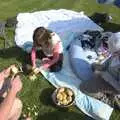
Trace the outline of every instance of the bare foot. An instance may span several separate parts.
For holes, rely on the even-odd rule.
[[[27,117],[26,120],[32,120],[31,117]]]
[[[32,120],[32,117],[31,119],[30,115],[23,114],[23,116],[24,120]]]

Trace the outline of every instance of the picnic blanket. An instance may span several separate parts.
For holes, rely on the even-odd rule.
[[[80,84],[81,80],[75,76],[75,75],[72,71],[69,61],[68,52],[66,48],[70,43],[73,39],[76,32],[83,32],[89,29],[92,30],[104,30],[101,28],[92,21],[82,12],[77,12],[69,10],[61,9],[59,10],[54,10],[42,11],[31,13],[22,13],[18,14],[17,19],[18,22],[16,27],[15,34],[15,41],[17,46],[28,52],[30,52],[32,47],[32,41],[33,32],[37,27],[42,26],[43,26],[54,31],[59,35],[62,40],[64,49],[64,56],[63,67],[61,71],[53,73],[48,71],[41,71],[44,77],[53,85],[57,88],[62,86],[71,88],[75,93],[75,105],[86,114],[94,118],[95,119],[109,120],[110,117],[113,110],[114,109],[102,102],[86,95],[82,93],[79,89]]]

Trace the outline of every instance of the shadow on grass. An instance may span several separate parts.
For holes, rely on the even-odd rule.
[[[52,98],[51,96],[55,89],[53,88],[47,88],[43,90],[40,96],[40,102],[43,102],[41,103],[47,106],[51,106],[56,108],[58,110],[54,112],[45,113],[44,115],[40,113],[37,118],[36,120],[94,120],[94,119],[87,116],[81,112],[79,113],[75,112],[72,110],[73,106],[72,106],[68,108],[62,108],[58,107],[53,103]]]
[[[40,102],[43,102],[41,103],[47,106],[49,105],[50,106],[55,106],[52,100],[52,97],[51,96],[55,89],[53,88],[47,88],[45,89],[44,89],[40,95],[39,99],[40,97]]]
[[[17,64],[22,65],[22,68],[24,66],[27,60],[26,57],[28,54],[20,48],[18,47],[11,47],[9,48],[8,48],[0,50],[0,58],[4,58],[2,59],[7,61],[8,60],[9,62],[9,59],[13,59],[13,62],[16,62],[12,64]]]
[[[52,99],[52,93],[54,92],[55,88],[46,88],[48,89],[44,89],[41,94],[40,97],[40,103],[41,101],[43,105],[55,107],[56,108],[60,111],[64,112],[68,111],[68,108],[61,108],[55,105],[55,104]]]
[[[89,117],[82,113],[70,112],[66,112],[57,111],[53,112],[50,112],[43,115],[39,115],[37,119],[35,120],[94,120],[94,119]]]
[[[110,20],[111,20],[109,15],[106,13],[98,13],[96,12],[94,13],[90,16],[88,17],[95,22],[95,23],[99,25],[99,23],[102,25],[100,25],[104,30],[105,31],[116,32],[120,31],[120,24],[118,24],[110,22]]]
[[[20,48],[16,47],[12,47],[8,48],[0,50],[0,58],[2,58],[4,62],[5,60],[6,62],[10,60],[9,59],[13,61],[14,62],[10,64],[15,64],[23,67],[22,68],[24,68],[24,66],[25,66],[27,62],[25,62],[30,60],[26,59],[26,56],[28,56],[28,54]],[[27,75],[26,71],[24,69],[23,72],[24,70],[24,75]]]
[[[120,30],[120,24],[117,24],[109,22],[107,23],[105,23],[100,26],[106,31],[115,32],[119,32]]]
[[[8,48],[0,50],[0,57],[5,59],[14,58],[18,61],[20,62],[24,61],[24,59],[27,53],[26,53],[21,49],[17,47],[12,47]]]

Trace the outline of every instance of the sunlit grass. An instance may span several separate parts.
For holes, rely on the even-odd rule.
[[[22,78],[23,84],[23,88],[21,94],[20,92],[20,97],[23,102],[24,106],[23,109],[23,113],[27,114],[30,113],[30,114],[33,118],[33,120],[84,120],[88,120],[91,118],[86,117],[86,115],[81,112],[75,107],[73,107],[69,109],[62,109],[58,108],[53,104],[51,99],[51,95],[54,89],[54,87],[50,84],[40,75],[37,80],[33,81],[29,81],[28,76],[23,75]],[[58,9],[62,8],[67,9],[69,9],[77,11],[84,11],[86,15],[90,15],[94,13],[95,12],[108,12],[113,18],[113,22],[117,24],[120,24],[120,9],[117,8],[113,6],[101,5],[96,4],[95,0],[8,0],[0,0],[0,20],[5,20],[10,17],[16,16],[18,13],[23,12],[29,12],[41,10]],[[14,40],[14,29],[8,29],[6,30],[11,46],[11,47],[1,52],[0,50],[0,70],[12,64],[22,64],[24,60],[24,56],[27,54],[22,51],[22,50],[15,47]],[[111,117],[111,120],[120,120],[119,111],[114,111]],[[1,37],[0,42],[0,46],[2,49],[3,45],[3,40]]]

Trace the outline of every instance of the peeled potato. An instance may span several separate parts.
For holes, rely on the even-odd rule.
[[[31,80],[35,80],[37,78],[36,75],[32,74],[34,75],[30,75],[29,78]]]
[[[63,94],[63,100],[66,100],[67,96],[66,94]]]
[[[67,102],[69,101],[66,100],[62,101],[63,106],[64,105],[67,105],[69,103]]]
[[[67,96],[66,92],[61,92],[63,98],[66,98]]]
[[[18,72],[18,68],[17,67],[13,67],[12,69],[11,67],[11,70],[13,74],[17,74]]]
[[[72,96],[73,94],[73,92],[71,90],[67,89],[67,91],[66,91],[69,96]]]
[[[57,99],[60,101],[64,99],[63,98],[62,94],[58,93],[57,95]]]
[[[64,88],[60,88],[59,91],[60,92],[64,92],[66,90]]]
[[[59,100],[57,104],[60,105],[61,105],[61,102]]]
[[[72,102],[73,98],[74,97],[72,97],[74,93],[72,92],[73,91],[67,88],[59,88],[56,95],[57,103],[57,105],[63,105],[67,106],[68,104]]]
[[[69,97],[68,95],[67,100],[69,104],[72,100],[72,97],[70,96]]]
[[[61,95],[59,92],[57,95],[57,98],[58,100]]]

